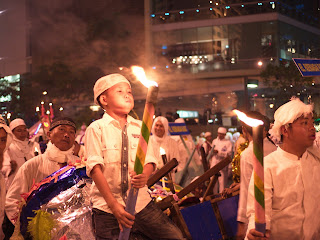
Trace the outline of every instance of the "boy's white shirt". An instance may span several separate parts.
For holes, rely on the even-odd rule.
[[[87,157],[87,175],[90,176],[90,173],[94,166],[98,164],[101,166],[103,174],[108,183],[108,184],[113,195],[120,204],[125,205],[121,195],[121,163],[122,131],[119,122],[106,113],[104,113],[103,117],[90,124],[86,131],[85,140],[85,146]],[[128,116],[127,119],[127,129],[129,152],[128,165],[128,173],[134,169],[134,165],[141,129],[141,121]],[[109,213],[113,213],[110,209],[94,183],[93,182],[91,192],[91,199],[93,203],[93,207]],[[142,188],[140,188],[136,205],[136,212],[140,211],[149,203],[151,199],[146,186]],[[150,163],[154,163],[156,166],[156,159],[152,158],[146,159],[145,164]]]
[[[266,218],[266,227],[271,230],[271,239],[288,239],[292,240],[309,239],[320,239],[320,218],[319,220],[320,210],[318,200],[320,197],[320,185],[316,183],[320,182],[320,157],[319,152],[312,149],[308,149],[299,160],[297,156],[284,151],[279,146],[276,151],[268,155],[266,158],[264,169],[265,202]],[[247,212],[249,216],[249,222],[248,231],[254,228],[254,202],[253,179],[251,176],[248,195],[248,208]]]

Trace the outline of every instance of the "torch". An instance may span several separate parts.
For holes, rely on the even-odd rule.
[[[253,160],[254,182],[254,192],[255,200],[254,204],[255,208],[255,229],[261,233],[265,234],[266,228],[265,211],[264,190],[264,180],[263,157],[263,121],[247,117],[245,114],[237,110],[234,110],[240,120],[253,128]]]
[[[45,110],[44,105],[44,101],[41,101],[41,117],[44,118],[45,116]]]
[[[53,119],[54,118],[53,107],[52,105],[54,104],[50,103],[49,104],[50,117],[49,121],[50,120],[51,123]]]
[[[175,194],[175,191],[173,182],[171,173],[168,173],[167,176],[168,180],[168,184],[171,192],[174,194]],[[163,165],[166,165],[168,161],[167,158],[166,154],[165,149],[164,150],[161,146],[160,148],[160,154],[162,158],[163,162]]]
[[[141,131],[136,156],[134,167],[135,174],[140,174],[143,172],[143,168],[147,151],[148,143],[150,135],[155,109],[155,105],[157,101],[158,88],[158,84],[155,82],[147,79],[143,68],[134,65],[131,69],[133,73],[143,85],[147,87],[148,89],[144,111],[143,115]],[[135,211],[135,207],[138,194],[138,189],[130,188],[128,195],[126,206],[125,210],[134,216]],[[119,240],[129,239],[130,232],[130,228],[125,228],[121,231],[119,236]]]

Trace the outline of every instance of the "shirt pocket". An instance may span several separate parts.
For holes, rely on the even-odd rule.
[[[130,151],[129,156],[131,156],[130,159],[131,162],[134,162],[136,157],[137,150],[139,141],[139,138],[133,138],[130,143]]]
[[[108,163],[113,163],[120,162],[121,160],[121,144],[113,141],[108,141],[105,146],[102,150],[103,152],[103,156],[107,164]]]

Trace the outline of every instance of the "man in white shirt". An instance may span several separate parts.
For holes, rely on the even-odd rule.
[[[21,200],[21,194],[27,192],[31,189],[32,185],[39,182],[46,177],[54,172],[67,165],[68,163],[73,164],[79,158],[72,154],[75,140],[76,126],[72,119],[65,117],[54,119],[49,130],[48,135],[50,141],[45,153],[37,156],[24,163],[19,169],[11,185],[10,186],[6,196],[5,211],[7,217],[14,225],[18,219],[19,213],[18,205]],[[6,232],[6,239],[13,232]]]
[[[252,127],[242,122],[241,121],[242,126],[242,130],[244,135],[249,142],[249,146],[243,151],[240,157],[240,194],[237,219],[238,222],[237,239],[244,239],[247,229],[248,219],[246,215],[247,209],[247,203],[248,187],[251,177],[253,169],[253,144],[252,139],[253,132]],[[263,143],[264,157],[277,149],[274,143],[269,140],[267,136],[270,126],[270,122],[268,118],[260,113],[255,111],[247,113],[247,116],[256,119],[262,120],[264,123],[264,130],[263,134],[264,138]]]
[[[264,163],[264,184],[265,202],[266,234],[260,233],[254,229],[254,184],[252,178],[249,185],[248,206],[249,224],[248,229],[251,229],[247,235],[248,239],[288,239],[292,240],[311,239],[320,239],[320,211],[318,200],[320,197],[320,178],[320,155],[318,149],[312,148],[315,137],[315,132],[313,116],[313,106],[305,104],[295,97],[291,101],[283,105],[276,111],[274,116],[275,120],[274,127],[269,131],[274,138],[283,141],[277,150],[266,157]]]
[[[230,140],[225,139],[226,134],[227,132],[226,128],[222,127],[219,127],[217,133],[218,133],[218,137],[212,141],[212,148],[214,148],[214,154],[215,154],[212,158],[211,162],[210,167],[212,167],[227,157],[232,155],[232,144]],[[229,166],[224,167],[220,172],[221,176],[218,178],[219,188],[219,192],[222,192],[226,186],[228,177],[228,170]],[[214,193],[218,193],[218,185],[216,184],[214,188]]]

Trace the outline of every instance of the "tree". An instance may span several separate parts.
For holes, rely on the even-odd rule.
[[[90,103],[93,98],[92,88],[96,80],[101,76],[119,71],[119,67],[128,67],[132,65],[141,65],[144,61],[144,47],[143,42],[144,36],[143,19],[143,0],[132,2],[128,0],[122,1],[108,0],[104,1],[98,0],[89,2],[84,0],[74,1],[56,0],[54,4],[39,0],[34,0],[33,4],[32,25],[32,74],[28,80],[35,92],[33,96],[38,99],[32,103],[32,111],[40,103],[43,91],[48,91],[48,95],[55,106],[62,102],[66,104],[73,104],[75,111],[80,110],[76,103],[85,100]],[[136,6],[140,2],[139,8]]]
[[[265,85],[272,89],[279,91],[278,97],[280,101],[286,101],[293,96],[299,96],[303,95],[307,91],[308,87],[311,87],[313,81],[313,77],[302,77],[299,71],[293,62],[293,61],[288,62],[284,61],[280,61],[279,65],[269,64],[267,65],[266,69],[262,71],[260,75],[263,80]]]

